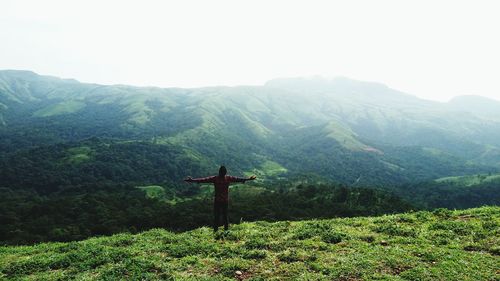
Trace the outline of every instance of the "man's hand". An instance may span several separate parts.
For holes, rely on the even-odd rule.
[[[248,180],[254,180],[257,178],[255,177],[257,176],[253,175],[249,177]]]
[[[185,179],[183,180],[186,182],[190,182],[188,183],[193,182],[193,180],[191,176],[189,176]]]

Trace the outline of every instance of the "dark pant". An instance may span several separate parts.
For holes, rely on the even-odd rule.
[[[222,218],[225,230],[228,230],[228,202],[220,202],[214,201],[214,222],[213,227],[215,232],[221,224],[219,223],[219,219],[222,214]]]

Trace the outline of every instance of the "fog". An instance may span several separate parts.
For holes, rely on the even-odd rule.
[[[500,86],[497,82],[500,44],[496,29],[500,24],[495,1],[418,1],[414,2],[390,1],[142,1],[16,1],[0,2],[0,69],[24,69],[61,77],[74,78],[84,82],[115,84],[149,85],[167,87],[196,87],[216,85],[260,85],[273,78],[319,75],[328,77],[343,76],[361,80],[384,83],[391,87],[423,98],[445,101],[456,95],[479,95],[500,99]]]

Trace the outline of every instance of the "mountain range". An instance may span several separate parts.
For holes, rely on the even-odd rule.
[[[421,99],[378,83],[358,81],[342,77],[329,79],[319,77],[274,79],[261,86],[213,87],[187,89],[88,84],[73,80],[41,75],[28,71],[0,70],[0,148],[4,159],[18,158],[19,153],[64,143],[70,146],[64,148],[66,152],[85,146],[80,143],[92,139],[109,140],[116,144],[145,143],[152,146],[168,147],[179,154],[176,163],[193,172],[213,173],[219,164],[225,164],[236,173],[259,173],[264,177],[308,174],[350,185],[395,185],[400,183],[429,180],[437,178],[498,171],[500,160],[500,102],[478,96],[461,96],[444,103]],[[99,153],[91,144],[87,154],[77,156],[79,162],[92,161],[92,152]],[[175,182],[186,175],[165,170],[167,178]]]

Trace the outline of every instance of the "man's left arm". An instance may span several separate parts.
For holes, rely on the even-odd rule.
[[[237,177],[230,176],[232,177],[230,177],[231,182],[238,182],[245,183],[247,181],[251,180],[255,180],[257,176],[253,175],[247,178]]]

